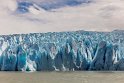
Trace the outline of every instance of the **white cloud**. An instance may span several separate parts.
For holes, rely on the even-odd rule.
[[[15,11],[17,7],[17,5],[16,0],[0,0],[0,12],[7,11],[5,12],[10,11]]]
[[[93,3],[91,3],[88,5],[81,5],[73,7],[66,6],[58,9],[54,9],[55,12],[50,12],[42,10],[42,9],[39,11],[36,10],[31,7],[31,12],[30,12],[26,14],[13,14],[13,10],[14,12],[17,6],[16,1],[12,0],[0,0],[3,2],[1,3],[0,4],[0,12],[4,12],[2,13],[0,13],[0,34],[4,34],[19,33],[23,33],[38,32],[65,31],[81,30],[104,31],[110,31],[116,29],[124,29],[124,1],[122,0],[97,0]],[[8,3],[10,4],[8,7]]]

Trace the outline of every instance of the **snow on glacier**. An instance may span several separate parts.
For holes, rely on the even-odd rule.
[[[75,71],[91,71],[106,70],[104,71],[115,70],[124,70],[124,51],[123,53],[124,45],[124,38],[123,40],[124,31],[120,31],[116,30],[118,31],[106,32],[92,32],[84,31],[64,32],[58,32],[38,33],[21,34],[5,35],[1,35],[0,38],[0,70],[3,71]]]

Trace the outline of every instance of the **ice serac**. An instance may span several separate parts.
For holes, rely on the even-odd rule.
[[[113,47],[114,46],[111,45],[107,46],[105,56],[105,58],[104,61],[105,59],[104,70],[113,70],[113,61],[114,63],[113,58]]]
[[[101,32],[97,32],[79,31],[75,31],[73,32],[59,32],[39,33],[20,34],[6,35],[1,35],[0,38],[0,70],[3,71],[112,71],[123,71],[124,69],[124,36],[124,31]]]
[[[64,70],[63,67],[63,58],[62,49],[58,49],[58,52],[55,58],[55,65],[56,69],[63,70]]]
[[[17,65],[17,70],[20,71],[26,71],[26,61],[27,57],[26,53],[21,46],[22,45],[19,45],[17,51],[17,60],[18,58]]]
[[[104,70],[105,57],[106,51],[106,47],[107,43],[105,41],[101,41],[98,46],[95,56],[91,64],[91,70]]]
[[[124,59],[123,58],[117,62],[115,66],[115,70],[124,71]]]
[[[17,59],[16,56],[17,58],[16,53],[16,49],[13,48],[13,49],[9,47],[4,51],[4,52],[1,58],[2,60],[2,66],[1,70],[8,71],[15,71],[16,67],[16,63]]]

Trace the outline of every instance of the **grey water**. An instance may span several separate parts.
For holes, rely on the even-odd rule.
[[[86,71],[81,71],[77,72],[0,72],[0,83],[123,83],[124,81],[124,72],[115,72],[111,71],[109,72],[99,71],[101,72],[88,71],[84,72]]]

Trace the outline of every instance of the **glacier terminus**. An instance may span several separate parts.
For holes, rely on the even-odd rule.
[[[108,32],[102,32],[84,31],[80,31],[62,32],[58,32],[38,33],[20,34],[6,35],[1,35],[0,38],[0,70],[3,71],[123,71],[124,69],[124,31],[120,30],[114,30],[116,31]]]

